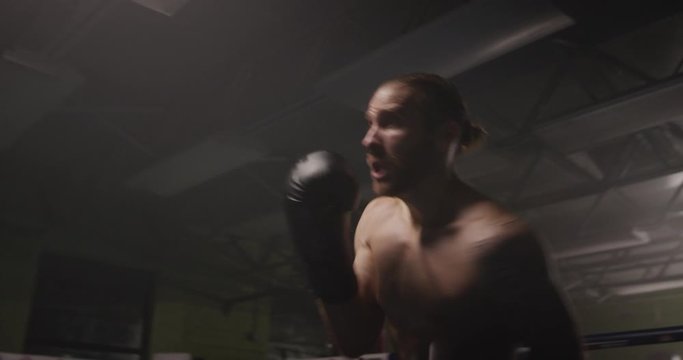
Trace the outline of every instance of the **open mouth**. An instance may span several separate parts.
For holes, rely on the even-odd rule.
[[[371,177],[375,180],[380,180],[386,177],[387,175],[387,171],[386,167],[381,164],[381,163],[377,161],[374,161],[369,163]]]

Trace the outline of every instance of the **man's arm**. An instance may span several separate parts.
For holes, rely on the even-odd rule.
[[[501,317],[505,318],[512,337],[530,349],[528,360],[583,360],[582,346],[575,322],[567,306],[550,278],[542,249],[535,235],[527,231],[522,231],[501,242],[487,260],[492,289],[496,295]]]
[[[384,322],[384,314],[375,299],[372,289],[372,266],[370,248],[362,244],[356,247],[356,253],[353,267],[357,278],[358,288],[357,296],[349,302],[343,303],[331,304],[320,301],[320,309],[328,329],[338,349],[346,356],[355,357],[376,351],[375,347]]]
[[[528,331],[526,335],[525,344],[531,349],[529,360],[555,359],[560,360],[576,360],[583,359],[583,355],[581,343],[574,321],[567,307],[549,278],[544,281],[540,281],[532,288],[528,290],[522,306],[526,309],[522,313],[528,316]]]
[[[368,290],[370,286],[370,263],[369,248],[358,247],[356,260],[352,262],[352,236],[350,216],[357,198],[358,185],[344,159],[337,154],[325,151],[317,151],[304,156],[294,165],[289,177],[284,205],[292,241],[302,261],[311,289],[319,300],[329,330],[339,349],[346,355],[357,355],[370,351],[377,338],[382,321],[381,311]]]

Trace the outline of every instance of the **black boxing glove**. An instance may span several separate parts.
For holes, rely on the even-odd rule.
[[[326,303],[335,303],[347,301],[356,296],[357,288],[356,278],[353,271],[351,256],[352,240],[349,215],[356,202],[358,191],[358,185],[344,160],[340,155],[325,151],[317,151],[304,156],[294,165],[289,177],[285,202],[285,211],[293,241],[305,266],[313,292]]]

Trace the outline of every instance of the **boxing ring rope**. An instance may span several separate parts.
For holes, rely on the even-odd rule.
[[[587,350],[597,350],[602,349],[624,347],[666,343],[683,341],[683,326],[676,326],[672,327],[667,327],[641,330],[618,332],[589,335],[584,337],[584,348]]]
[[[674,326],[672,327],[665,327],[630,331],[603,333],[589,335],[582,337],[585,351],[619,348],[624,347],[648,345],[683,341],[683,326]],[[358,359],[369,360],[387,360],[396,359],[395,354],[385,353],[380,354],[370,354],[359,357]],[[326,357],[322,358],[310,358],[305,360],[345,360],[350,358],[340,357]],[[522,360],[525,357],[521,356]]]

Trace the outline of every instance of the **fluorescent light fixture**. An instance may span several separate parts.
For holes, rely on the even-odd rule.
[[[683,288],[683,279],[678,280],[673,280],[643,284],[631,285],[619,286],[610,288],[610,292],[615,295],[626,296],[642,294],[676,289]]]
[[[632,233],[634,237],[633,238],[619,241],[600,243],[569,249],[555,253],[552,257],[557,260],[576,257],[617,250],[640,246],[648,244],[652,241],[646,232],[641,230],[633,230]]]

